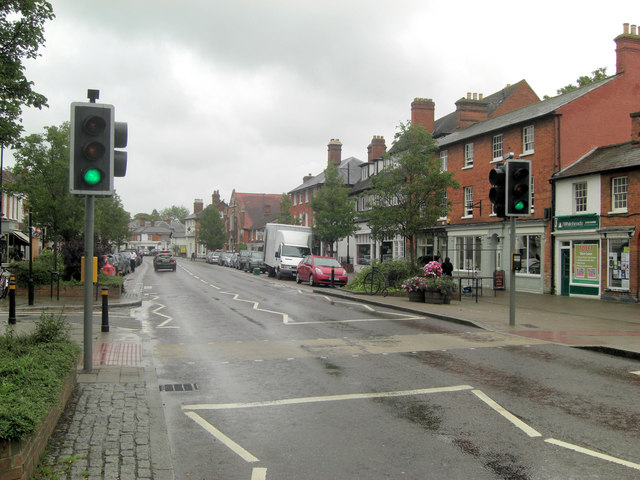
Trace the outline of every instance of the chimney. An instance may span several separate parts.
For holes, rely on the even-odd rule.
[[[411,105],[411,123],[422,125],[428,132],[433,133],[434,129],[434,113],[435,105],[432,99],[424,98],[415,98]]]
[[[467,92],[466,98],[462,98],[455,103],[456,107],[456,129],[463,129],[475,123],[483,121],[488,119],[488,102],[483,99],[483,94]]]
[[[385,141],[383,136],[378,136],[374,135],[371,142],[368,147],[368,161],[371,161],[375,159],[383,156],[386,151],[386,146]]]
[[[329,164],[333,163],[336,167],[340,165],[341,161],[341,153],[342,143],[337,139],[331,139],[328,145],[328,162]]]
[[[616,46],[616,74],[620,74],[630,70],[636,71],[640,71],[640,36],[636,25],[631,25],[631,30],[628,23],[623,23],[623,33],[614,39]]]
[[[630,114],[631,120],[631,142],[634,144],[640,144],[640,112],[635,112]]]
[[[215,190],[212,195],[212,203],[215,207],[216,206],[220,203],[220,195],[218,190]]]
[[[193,208],[195,215],[203,210],[203,200],[201,199],[195,199]]]
[[[310,172],[309,174],[303,177],[303,183],[305,183],[313,178],[313,176]]]

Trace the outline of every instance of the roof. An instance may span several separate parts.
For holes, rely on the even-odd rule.
[[[640,144],[628,142],[598,147],[594,149],[569,166],[555,173],[552,177],[552,181],[567,178],[585,175],[640,167]]]
[[[502,129],[508,126],[525,122],[551,114],[561,107],[608,83],[617,77],[613,76],[606,79],[555,97],[539,102],[530,105],[484,121],[473,124],[468,127],[437,139],[439,146],[442,147],[493,131]]]
[[[349,157],[343,160],[342,160],[338,167],[339,172],[347,186],[352,185],[361,178],[360,167],[364,162],[355,157]],[[325,180],[324,170],[323,172],[311,178],[287,193],[292,193],[310,188],[311,187],[324,185]]]
[[[266,216],[279,214],[280,208],[281,194],[267,194],[239,193],[235,192],[235,196],[238,207],[238,212],[244,213],[243,224],[243,228],[248,229],[252,228],[255,223],[259,222]],[[265,214],[266,205],[270,207],[270,212]]]

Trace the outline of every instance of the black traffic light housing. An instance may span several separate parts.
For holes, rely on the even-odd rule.
[[[496,216],[503,218],[506,218],[505,202],[506,198],[506,169],[505,165],[500,165],[490,171],[489,176],[489,180],[492,186],[489,192],[489,198],[493,205]]]
[[[117,152],[113,149],[127,146],[127,124],[122,122],[115,122],[113,105],[77,102],[73,102],[71,106],[69,179],[70,193],[77,195],[110,196],[114,194],[114,176],[124,176],[126,172],[127,157],[125,152]]]
[[[531,160],[526,160],[519,159],[515,160],[510,160],[506,162],[506,215],[522,217],[531,215]]]

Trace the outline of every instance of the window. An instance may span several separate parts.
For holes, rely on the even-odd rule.
[[[540,261],[541,243],[541,235],[518,235],[516,240],[518,244],[516,248],[521,257],[521,267],[520,274],[532,274],[539,275],[541,265]]]
[[[573,186],[574,208],[575,213],[583,212],[587,212],[587,186],[586,182],[581,182],[579,183],[574,183]]]
[[[612,178],[611,190],[612,194],[612,211],[627,211],[627,203],[628,181],[628,177],[618,177]]]
[[[495,161],[502,160],[503,154],[503,136],[504,135],[500,134],[493,137],[493,161]]]
[[[469,186],[464,188],[464,217],[473,217],[473,186]]]
[[[446,218],[448,214],[448,201],[447,192],[446,189],[443,193],[441,205],[441,211],[440,218]]]
[[[465,167],[472,167],[473,165],[473,143],[469,143],[464,145],[464,153],[465,161],[464,163]]]
[[[481,267],[481,256],[482,252],[481,237],[477,236],[466,236],[462,237],[455,237],[455,253],[453,258],[454,268],[457,270],[466,270],[470,271],[479,270]]]
[[[608,288],[615,289],[621,289],[628,290],[630,286],[629,284],[631,276],[630,264],[630,246],[628,238],[613,238],[608,240]]]
[[[441,167],[441,171],[443,172],[448,170],[448,150],[445,150],[440,152]]]
[[[309,201],[309,191],[307,188],[305,191],[305,203],[308,203]]]
[[[523,154],[528,154],[534,152],[534,126],[532,125],[523,128]]]

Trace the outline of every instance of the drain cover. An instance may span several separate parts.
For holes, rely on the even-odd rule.
[[[172,384],[160,385],[159,388],[160,391],[169,391],[167,392],[174,391],[174,392],[181,391],[191,391],[198,390],[198,385],[194,383],[195,384]]]

